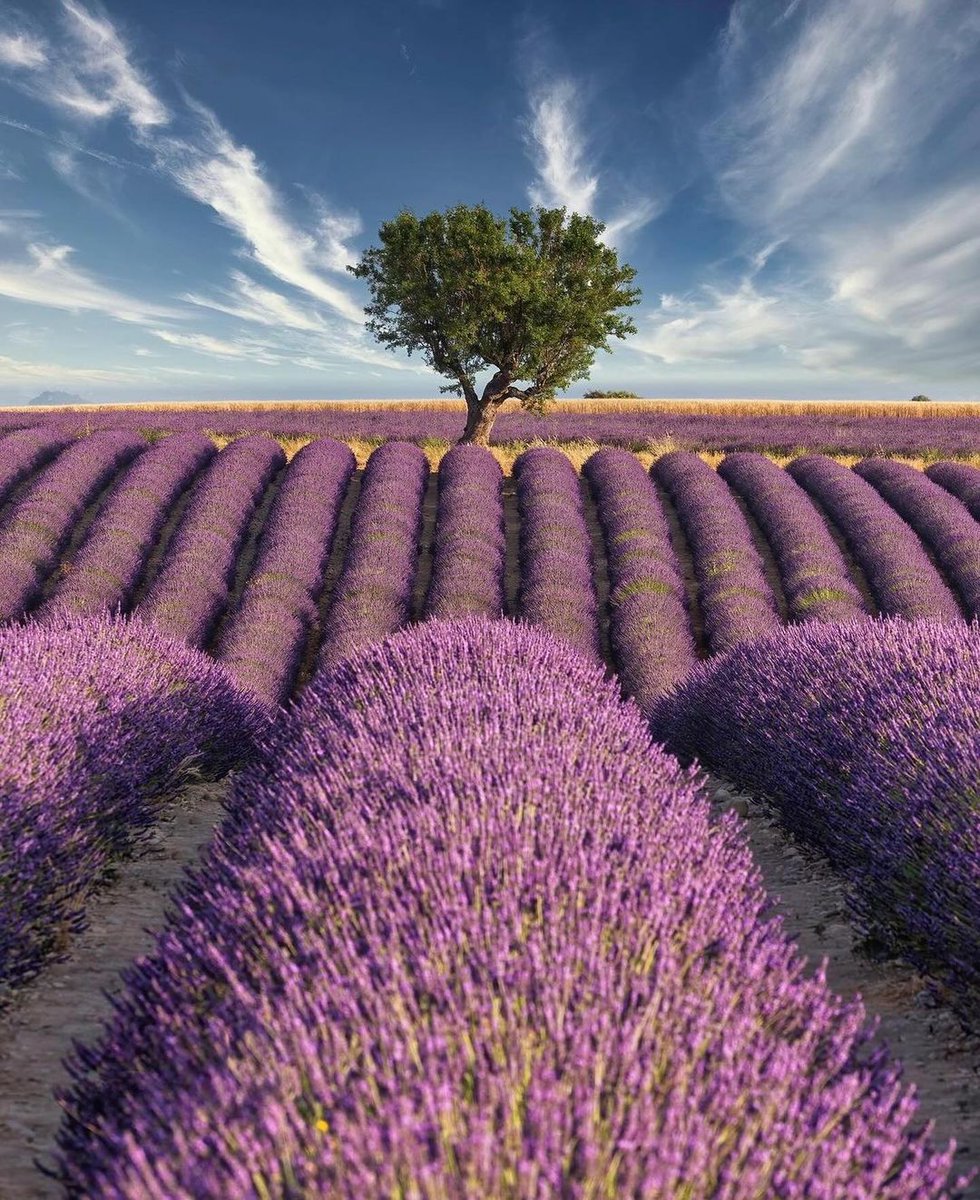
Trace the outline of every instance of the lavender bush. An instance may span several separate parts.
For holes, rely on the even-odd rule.
[[[4,565],[0,587],[0,621],[21,617],[38,599],[44,582],[56,567],[61,553],[81,516],[116,472],[145,447],[145,442],[136,435],[125,432],[106,432],[94,434],[71,444],[37,477],[20,497],[0,529],[0,561]]]
[[[967,464],[945,461],[926,467],[926,473],[930,479],[956,496],[967,506],[974,518],[980,521],[980,470]]]
[[[797,627],[697,668],[654,713],[654,732],[684,758],[696,757],[749,791],[771,798],[790,831],[821,848],[850,881],[854,911],[865,929],[947,985],[963,1016],[975,1022],[980,1011],[980,627],[892,618],[849,625]]]
[[[232,442],[212,461],[197,482],[158,573],[135,609],[139,615],[198,648],[204,648],[229,600],[238,557],[255,511],[272,479],[285,465],[285,456],[277,442],[256,435]]]
[[[354,511],[344,566],[327,616],[317,667],[326,673],[359,648],[381,639],[408,622],[414,581],[417,568],[424,493],[428,478],[428,460],[417,446],[394,442],[377,448],[368,461],[357,506]]]
[[[84,897],[110,859],[128,850],[155,819],[160,796],[190,772],[217,774],[245,755],[264,722],[258,706],[236,687],[221,667],[150,626],[116,617],[83,617],[0,629],[0,1002],[64,944],[65,936],[83,924]]]
[[[777,562],[790,616],[795,621],[837,621],[858,619],[867,615],[867,608],[852,579],[843,555],[822,517],[809,497],[791,475],[761,454],[742,452],[727,456],[719,466],[718,473],[745,502],[766,538]]]
[[[716,654],[781,627],[779,608],[746,519],[723,478],[695,454],[679,450],[663,456],[653,466],[653,476],[669,494],[689,545],[698,584],[698,594],[709,651]]]
[[[823,456],[805,456],[790,463],[787,469],[802,487],[825,509],[844,537],[852,555],[864,573],[881,614],[910,618],[961,619],[962,615],[956,599],[930,560],[914,530],[897,514],[871,485],[852,470]]]
[[[832,996],[820,973],[809,978],[778,921],[767,920],[765,892],[733,817],[715,824],[696,781],[652,743],[642,715],[594,663],[538,629],[474,619],[418,625],[313,682],[298,709],[278,726],[263,762],[238,778],[225,823],[152,953],[133,968],[102,1041],[79,1054],[60,1141],[68,1193],[110,1200],[200,1200],[396,1196],[430,1198],[644,1196],[803,1200],[928,1200],[945,1196],[950,1157],[911,1127],[916,1104],[881,1051],[871,1049],[860,1003]]]
[[[654,485],[642,465],[632,454],[617,448],[604,448],[593,454],[582,469],[593,490],[604,536],[610,583],[610,639],[619,678],[625,692],[636,700],[643,712],[648,713],[657,697],[680,681],[698,658],[687,607],[687,590],[670,538],[668,525]]]
[[[20,430],[8,434],[0,440],[0,504],[6,502],[14,488],[41,467],[45,465],[63,449],[69,440],[68,436],[54,428],[39,427]]]
[[[505,601],[504,575],[506,547],[502,488],[503,478],[500,466],[488,450],[472,445],[454,446],[442,459],[439,468],[439,494],[432,573],[425,604],[425,616],[440,618],[460,617],[470,613],[497,616],[503,612]]]
[[[326,438],[306,444],[292,459],[265,523],[253,568],[236,609],[230,615],[216,654],[238,679],[272,705],[283,704],[288,697],[310,629],[318,618],[317,602],[334,539],[340,509],[356,463],[350,448]]]
[[[559,407],[544,417],[521,411],[499,415],[494,426],[493,442],[588,441],[645,451],[667,439],[682,449],[719,451],[755,450],[794,455],[804,451],[823,453],[974,456],[980,443],[980,420],[975,416],[869,415],[865,409],[854,414],[802,412],[798,414],[753,413],[751,401],[746,401],[744,414],[714,413],[707,404],[701,412],[657,408],[588,413]],[[157,409],[128,410],[117,406],[87,407],[84,412],[24,410],[0,413],[0,429],[43,427],[74,436],[93,429],[124,428],[146,431],[211,432],[235,436],[245,433],[422,442],[434,438],[454,442],[463,434],[466,412],[442,408],[393,410],[383,408],[343,409],[326,403],[316,407],[258,407],[195,404]]]
[[[905,464],[881,459],[869,459],[856,464],[854,471],[872,485],[916,532],[934,556],[970,618],[980,617],[980,525],[961,501],[921,472]]]
[[[585,654],[602,658],[591,538],[585,517],[579,479],[569,460],[559,451],[548,448],[533,448],[520,455],[513,468],[520,519],[520,589],[518,607],[520,617],[563,638]]]
[[[95,613],[127,605],[140,578],[149,555],[160,534],[175,500],[214,455],[214,444],[202,435],[193,433],[168,436],[145,450],[123,475],[96,516],[68,569],[58,580],[45,603],[38,609],[38,616],[65,609],[78,613]]]

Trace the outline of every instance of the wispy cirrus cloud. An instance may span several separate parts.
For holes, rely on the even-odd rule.
[[[536,178],[527,189],[532,205],[546,207],[564,207],[579,214],[597,216],[600,178],[583,129],[583,103],[580,88],[569,78],[556,78],[542,86],[537,86],[530,94],[530,115],[524,126],[525,141],[536,172]],[[650,222],[663,211],[663,201],[649,196],[633,196],[623,200],[616,211],[603,219],[606,226],[601,239],[608,244],[615,245]]]
[[[24,68],[33,69],[43,66],[47,60],[47,53],[44,42],[40,39],[25,32],[7,33],[0,33],[0,65],[13,68]]]
[[[194,131],[186,136],[170,132],[177,116],[155,92],[144,73],[134,64],[130,49],[110,19],[75,0],[61,0],[67,39],[57,46],[49,43],[43,62],[21,52],[23,70],[15,75],[18,84],[46,103],[89,123],[121,116],[128,122],[137,145],[151,156],[154,169],[195,200],[211,209],[221,223],[240,239],[249,258],[282,282],[307,294],[348,323],[363,323],[363,310],[350,293],[329,278],[329,274],[341,272],[356,258],[348,241],[361,230],[357,215],[333,211],[320,196],[308,195],[313,217],[307,228],[296,222],[253,151],[231,137],[213,112],[189,98],[184,98]],[[81,191],[80,174],[72,160],[62,155],[53,160],[67,182]]]
[[[642,314],[636,348],[670,364],[716,358],[745,364],[773,351],[810,371],[876,375],[882,379],[964,377],[977,369],[976,331],[980,306],[980,168],[955,152],[958,132],[980,119],[972,56],[980,42],[980,15],[971,0],[816,0],[807,5],[736,0],[717,57],[716,115],[704,126],[702,146],[722,207],[744,228],[745,258],[763,241],[779,251],[776,271],[765,271],[765,261],[731,278],[713,278],[667,307]]]
[[[122,369],[110,369],[70,367],[52,363],[19,360],[0,354],[0,382],[13,383],[41,380],[51,383],[69,382],[74,383],[94,382],[105,383],[124,383],[137,381],[141,377],[139,372]]]
[[[192,292],[183,294],[179,299],[247,321],[272,327],[287,328],[315,333],[324,333],[328,325],[317,311],[304,308],[273,289],[260,285],[241,271],[231,271],[231,288],[223,291],[215,298]]]
[[[142,323],[178,318],[183,314],[179,310],[131,296],[100,281],[84,269],[75,266],[70,260],[73,250],[70,246],[30,242],[26,247],[26,260],[0,260],[0,295],[34,304],[70,311],[94,311],[104,313],[120,321]]]

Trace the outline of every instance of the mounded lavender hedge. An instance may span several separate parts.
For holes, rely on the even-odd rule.
[[[460,444],[450,449],[442,459],[439,468],[439,491],[432,571],[425,603],[425,616],[439,618],[461,617],[471,613],[497,617],[503,612],[505,601],[505,559],[506,551],[501,468],[490,452],[482,447]]]
[[[603,529],[610,584],[609,611],[610,640],[619,677],[625,692],[634,698],[646,714],[658,697],[678,683],[698,659],[690,621],[686,586],[670,537],[668,524],[653,482],[637,458],[623,449],[606,447],[593,454],[582,469],[595,494],[598,518]]]
[[[520,585],[517,614],[523,619],[567,640],[574,648],[601,659],[602,655],[591,537],[585,515],[578,473],[564,454],[552,448],[536,447],[522,453],[513,465],[520,519]]]
[[[850,882],[854,911],[865,929],[945,984],[965,1018],[975,1023],[980,1012],[980,626],[893,618],[840,626],[802,625],[698,667],[655,711],[654,733],[683,758],[697,758],[748,791],[771,798],[788,829],[824,851]]]
[[[83,920],[84,896],[111,858],[128,850],[155,818],[159,797],[190,771],[218,774],[246,755],[266,718],[220,666],[153,627],[117,617],[75,617],[0,629],[0,1004],[6,990],[25,981]]]
[[[867,608],[851,577],[842,552],[812,500],[789,473],[760,453],[742,452],[729,455],[719,464],[718,473],[747,505],[766,538],[777,562],[790,616],[793,620],[831,622],[856,620],[867,616]]]
[[[356,464],[350,448],[329,439],[318,439],[300,449],[289,464],[259,540],[255,561],[236,608],[229,615],[216,654],[233,672],[237,678],[273,705],[286,703],[309,633],[319,616],[317,604],[343,501]]]
[[[409,621],[413,587],[418,565],[423,500],[429,472],[428,460],[418,446],[390,441],[373,452],[365,469],[360,495],[353,513],[345,561],[328,611],[317,661],[317,670],[329,672],[342,660],[367,645],[383,639]]]
[[[667,491],[688,542],[698,583],[698,595],[709,649],[712,655],[781,628],[779,607],[745,517],[725,480],[695,453],[676,450],[659,458],[652,468],[653,478]]]
[[[598,665],[542,631],[506,622],[470,620],[419,625],[345,662],[331,679],[316,679],[270,741],[267,758],[238,777],[227,819],[153,953],[134,968],[102,1042],[80,1054],[60,1141],[69,1193],[118,1200],[409,1196],[421,1198],[643,1196],[865,1200],[930,1200],[944,1196],[950,1158],[910,1125],[916,1104],[881,1053],[871,1050],[861,1005],[832,996],[821,976],[807,978],[792,944],[765,914],[768,902],[734,817],[715,824],[696,781],[651,741],[645,721]]]

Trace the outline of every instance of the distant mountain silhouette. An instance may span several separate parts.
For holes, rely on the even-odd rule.
[[[77,394],[54,390],[46,390],[28,401],[28,405],[46,406],[53,405],[76,405],[92,403],[83,397]]]

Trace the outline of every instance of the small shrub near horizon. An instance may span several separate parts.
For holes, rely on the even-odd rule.
[[[583,399],[640,399],[640,396],[634,392],[622,390],[590,390],[583,394]]]

